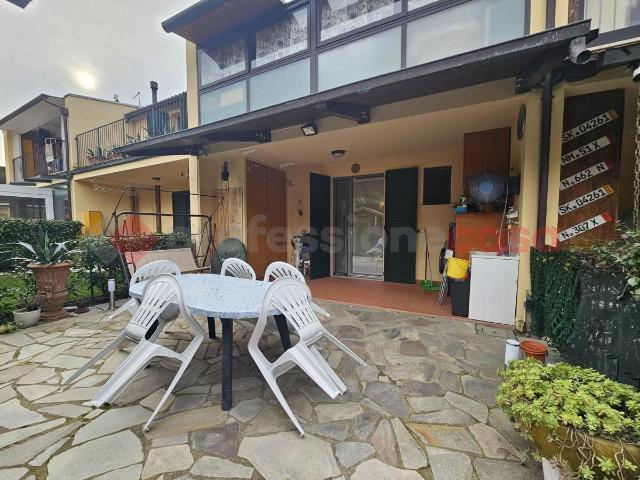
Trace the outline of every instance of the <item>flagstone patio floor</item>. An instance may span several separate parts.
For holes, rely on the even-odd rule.
[[[176,367],[168,361],[152,362],[109,408],[93,409],[89,402],[128,352],[118,351],[93,367],[70,386],[63,382],[121,330],[128,318],[106,321],[108,313],[101,309],[0,337],[0,479],[101,480],[235,478],[260,479],[445,480],[542,479],[541,466],[527,455],[528,445],[494,402],[507,331],[459,321],[319,301],[332,315],[325,325],[366,360],[369,366],[365,369],[329,345],[322,350],[348,387],[346,394],[333,401],[297,369],[280,378],[280,386],[307,433],[301,439],[261,377],[246,349],[252,329],[251,322],[235,322],[233,408],[229,413],[221,411],[221,363],[219,340],[205,341],[161,414],[146,434],[142,428],[172,377]],[[164,345],[183,349],[191,335],[182,321],[172,323],[160,339]],[[266,355],[275,358],[282,350],[278,335],[272,332],[264,339]]]

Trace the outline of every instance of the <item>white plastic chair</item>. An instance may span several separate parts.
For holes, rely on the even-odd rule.
[[[246,262],[240,259],[236,258],[227,258],[223,263],[221,267],[221,271],[220,276],[225,276],[226,275],[244,279],[255,280],[256,278],[256,274],[252,267]]]
[[[65,383],[71,383],[76,380],[79,376],[98,361],[106,356],[114,350],[121,348],[122,344],[126,342],[131,342],[136,343],[140,341],[141,337],[135,335],[135,331],[129,331],[125,328],[115,339],[110,342],[97,354],[73,374]],[[179,267],[174,262],[163,260],[165,261],[157,261],[147,264],[135,273],[130,282],[130,286],[153,278],[161,274],[168,274],[176,276],[180,275]],[[132,297],[111,315],[106,318],[112,320],[121,314],[128,311],[134,317],[142,302],[136,298]],[[176,319],[180,312],[176,306],[169,306],[161,313],[160,318],[163,323],[167,323]]]
[[[311,306],[311,292],[305,283],[293,278],[282,278],[277,280],[270,286],[265,295],[260,316],[248,344],[248,350],[274,394],[302,436],[304,431],[285,399],[277,383],[277,378],[297,365],[321,388],[333,399],[346,391],[346,387],[318,350],[316,344],[321,338],[326,338],[364,367],[366,363],[333,335],[325,329],[316,316]],[[297,332],[300,339],[298,343],[286,351],[273,363],[269,362],[259,348],[259,341],[267,323],[268,311],[277,308],[287,319]]]
[[[305,276],[295,267],[285,262],[277,261],[270,264],[265,272],[264,281],[269,282],[282,278],[293,278],[301,281],[306,284]],[[330,319],[330,314],[325,310],[314,302],[310,303],[314,311]]]
[[[92,402],[95,407],[99,407],[106,403],[111,403],[155,357],[164,357],[180,361],[180,366],[168,388],[144,427],[144,431],[148,431],[149,426],[180,379],[205,337],[205,332],[185,306],[181,288],[177,280],[173,275],[162,274],[151,279],[145,287],[143,300],[133,317],[120,336],[140,339],[138,344],[100,390]],[[194,337],[181,354],[162,345],[155,343],[165,324],[162,320],[162,313],[174,305],[178,305],[180,312],[193,331]]]
[[[133,274],[129,283],[130,287],[138,283],[151,279],[157,275],[165,273],[177,276],[181,274],[179,266],[174,262],[166,260],[159,260],[147,264],[142,267]],[[133,315],[134,315],[141,302],[132,296],[127,302],[106,318],[112,320],[127,311]]]

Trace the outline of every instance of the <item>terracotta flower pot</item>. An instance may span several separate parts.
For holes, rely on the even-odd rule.
[[[71,266],[71,262],[65,262],[54,264],[36,264],[32,263],[26,266],[33,272],[38,290],[37,297],[38,302],[42,309],[41,321],[49,321],[64,318],[67,314],[63,307],[68,295],[68,291],[66,286],[66,282],[69,272]]]
[[[520,347],[524,353],[527,358],[533,358],[540,361],[544,364],[548,353],[548,349],[543,343],[531,340],[524,340],[520,343]]]

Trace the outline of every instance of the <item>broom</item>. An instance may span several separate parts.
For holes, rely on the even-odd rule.
[[[430,263],[430,259],[428,243],[427,231],[426,226],[424,230],[426,252],[425,263],[425,271],[424,275],[425,279],[421,283],[423,291],[430,292],[436,292],[440,290],[440,287],[433,282],[432,271]],[[428,271],[428,277],[426,276]]]

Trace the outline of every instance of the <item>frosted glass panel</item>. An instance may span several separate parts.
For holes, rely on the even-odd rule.
[[[247,109],[246,94],[246,82],[242,81],[237,83],[220,88],[200,95],[200,110],[201,124],[206,124],[246,113]]]
[[[244,40],[238,40],[229,44],[219,47],[211,49],[199,49],[200,84],[205,85],[213,82],[242,72],[246,70],[246,46]]]
[[[398,27],[393,29],[344,45],[320,54],[318,58],[318,66],[319,70],[318,77],[319,90],[325,90],[401,69],[401,31]]]
[[[439,1],[440,0],[409,0],[408,3],[408,8],[410,11]]]
[[[326,40],[383,19],[401,12],[401,2],[398,0],[322,0],[321,15],[321,40]]]
[[[477,0],[435,13],[409,23],[407,29],[407,66],[414,66],[481,48],[523,36],[525,21],[525,0]]]
[[[305,7],[292,13],[284,20],[261,30],[256,33],[256,57],[252,62],[252,67],[258,67],[282,58],[307,49],[308,43],[308,19],[307,8]]]
[[[306,59],[269,71],[251,78],[250,81],[250,104],[251,110],[256,110],[305,96],[310,94],[310,59]]]
[[[610,31],[640,24],[640,0],[585,0],[585,7],[584,18],[592,21],[591,28],[599,28],[601,32]]]

